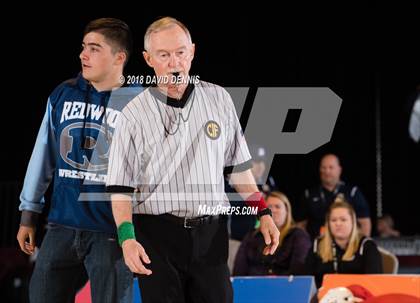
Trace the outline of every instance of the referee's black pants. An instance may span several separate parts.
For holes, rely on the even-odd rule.
[[[146,267],[152,270],[152,274],[148,276],[144,275],[138,275],[139,286],[143,303],[155,302],[184,302],[229,303],[233,302],[233,294],[229,271],[227,264],[228,250],[228,243],[227,220],[223,217],[193,228],[186,228],[161,216],[143,215],[133,215],[137,239],[144,248],[151,261]]]

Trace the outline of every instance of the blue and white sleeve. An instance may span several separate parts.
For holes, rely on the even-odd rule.
[[[33,151],[27,168],[22,191],[20,195],[20,201],[19,210],[41,213],[45,204],[44,195],[52,179],[55,170],[57,150],[57,144],[54,132],[54,127],[52,121],[52,107],[49,99],[48,101],[46,111],[41,124]]]

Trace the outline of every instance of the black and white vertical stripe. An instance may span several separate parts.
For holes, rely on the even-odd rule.
[[[224,169],[247,162],[251,159],[230,95],[220,86],[200,81],[194,88],[184,107],[174,107],[159,99],[151,92],[151,88],[147,89],[137,96],[122,110],[111,145],[106,186],[126,186],[136,188],[140,191],[133,209],[134,213],[151,214],[169,213],[182,217],[198,217],[198,205],[216,206],[220,204],[224,206],[229,205],[224,189]],[[205,124],[210,121],[215,121],[220,127],[220,136],[215,140],[206,135]]]

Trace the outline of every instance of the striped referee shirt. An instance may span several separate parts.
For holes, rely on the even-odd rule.
[[[181,217],[198,217],[199,204],[212,207],[229,205],[224,188],[224,173],[243,171],[251,167],[251,158],[231,97],[224,88],[201,80],[198,84],[189,84],[181,101],[166,96],[155,87],[148,88],[138,95],[124,108],[119,117],[111,145],[106,183],[109,192],[138,192],[133,200],[133,213],[153,214],[155,215],[168,213]]]

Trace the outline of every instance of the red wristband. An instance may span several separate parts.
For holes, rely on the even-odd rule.
[[[259,212],[267,207],[265,200],[262,193],[260,192],[255,192],[245,200],[245,204],[248,206],[253,207],[257,207],[257,212]]]

